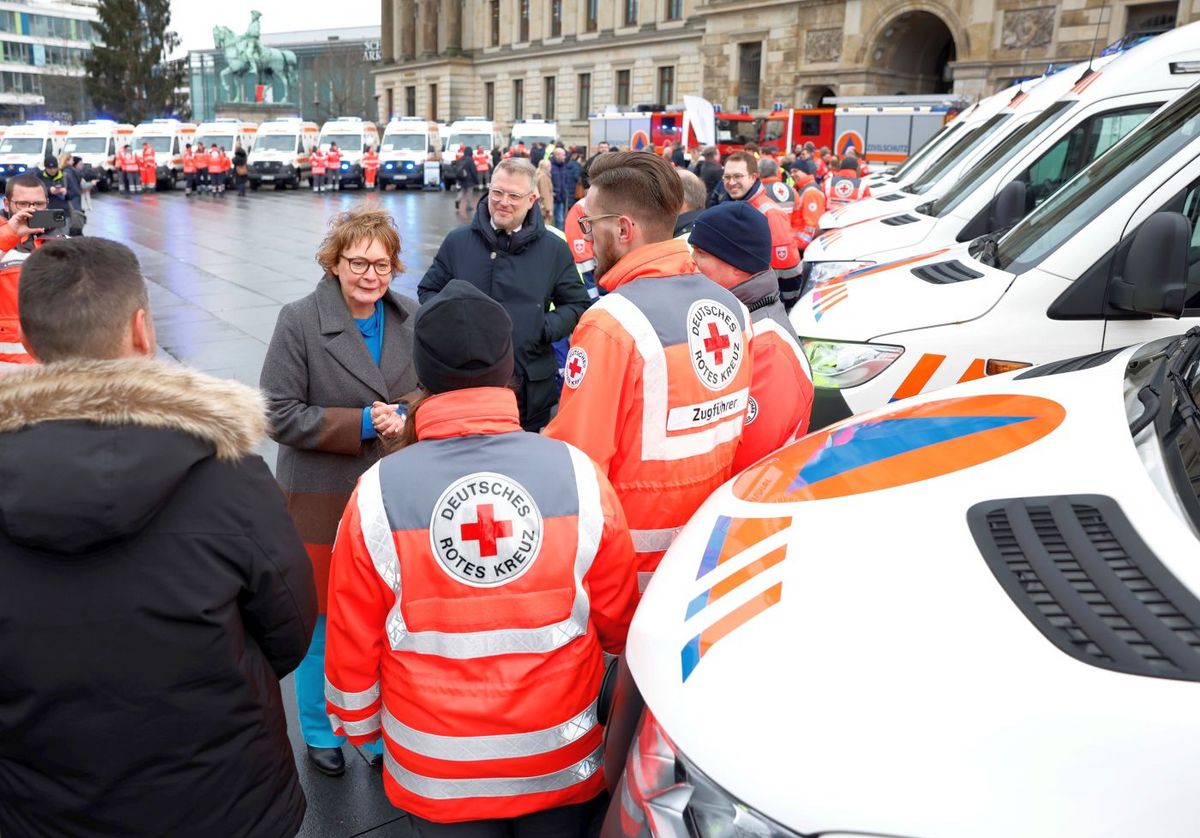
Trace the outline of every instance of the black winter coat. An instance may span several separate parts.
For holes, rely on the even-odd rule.
[[[492,226],[486,198],[479,202],[472,222],[449,233],[418,286],[418,297],[422,304],[439,292],[453,277],[470,282],[503,306],[513,322],[513,341],[521,420],[528,430],[538,430],[549,418],[549,411],[557,403],[559,394],[555,379],[557,365],[551,343],[570,335],[590,300],[565,239],[545,227],[537,204],[526,216],[520,230],[502,243]]]
[[[278,681],[300,663],[311,638],[317,608],[310,562],[286,512],[281,492],[254,447],[264,436],[266,424],[261,396],[248,388],[149,360],[63,362],[0,376],[0,758],[0,834],[7,836],[135,836],[283,838],[299,831],[306,807],[288,737]]]

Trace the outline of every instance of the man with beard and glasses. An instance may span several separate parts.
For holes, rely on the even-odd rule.
[[[581,229],[594,244],[597,282],[607,291],[579,320],[567,355],[559,411],[545,433],[580,448],[597,462],[614,486],[628,519],[638,561],[639,586],[643,588],[679,529],[713,490],[729,479],[747,411],[751,372],[748,311],[731,292],[699,273],[685,242],[673,238],[674,226],[683,202],[683,186],[669,161],[641,151],[604,154],[592,164]]]

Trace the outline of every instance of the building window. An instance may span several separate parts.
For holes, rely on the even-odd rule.
[[[658,102],[666,106],[674,102],[675,96],[675,75],[673,66],[658,68]]]
[[[490,17],[491,21],[490,28],[490,45],[494,47],[499,45],[500,41],[500,0],[491,0],[490,5]]]
[[[638,21],[638,4],[637,0],[624,0],[624,25],[628,27],[637,25]]]
[[[429,84],[429,91],[430,102],[429,113],[429,120],[437,122],[439,118],[438,111],[438,84]]]
[[[411,117],[416,116],[416,86],[407,86],[405,89],[405,115]]]
[[[554,120],[556,117],[556,78],[552,76],[544,78],[544,114],[543,118],[547,120]]]
[[[486,118],[490,120],[494,119],[495,111],[495,83],[490,81],[484,83],[484,109]]]
[[[627,107],[630,102],[631,74],[631,70],[626,69],[616,71],[615,94],[615,104],[619,107]]]
[[[665,0],[665,18],[669,21],[675,21],[682,20],[683,12],[683,0]]]
[[[598,6],[599,0],[584,0],[585,14],[585,31],[590,33],[598,31]]]
[[[386,119],[389,120],[395,115],[395,103],[394,88],[390,87],[386,89],[386,100],[385,104],[386,110]]]
[[[551,37],[560,37],[562,34],[562,24],[563,0],[551,0],[551,24],[550,31]]]
[[[738,98],[737,103],[739,107],[759,108],[762,48],[761,42],[739,44],[739,67]]]
[[[591,73],[582,73],[578,75],[577,119],[588,119],[591,106]]]
[[[524,102],[523,79],[518,79],[513,81],[513,120],[518,120],[524,118]]]
[[[1127,6],[1126,35],[1143,34],[1156,34],[1175,28],[1178,3],[1174,2],[1160,2]]]
[[[519,41],[523,43],[529,41],[530,37],[530,0],[519,0]]]

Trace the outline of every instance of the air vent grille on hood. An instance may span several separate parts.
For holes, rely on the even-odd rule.
[[[903,199],[906,196],[902,193],[897,192],[886,195],[878,197],[877,200],[882,201],[894,201]]]
[[[889,226],[900,226],[918,222],[919,218],[910,214],[905,214],[886,218],[882,220],[882,224]]]
[[[1059,374],[1063,373],[1090,369],[1104,364],[1123,351],[1126,347],[1120,348],[1069,358],[1040,365],[1015,376],[1015,380],[1022,380]]]
[[[977,544],[1000,584],[1029,620],[1062,651],[1083,662],[1122,673],[1195,681],[1200,679],[1200,601],[1173,576],[1143,542],[1114,499],[1096,494],[995,500],[977,504],[968,511],[968,523]]]
[[[951,260],[922,266],[912,269],[912,273],[922,280],[936,284],[950,284],[979,278],[984,275],[967,267],[957,260]]]

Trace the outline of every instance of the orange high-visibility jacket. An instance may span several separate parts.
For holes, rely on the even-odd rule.
[[[207,154],[208,169],[215,174],[223,172],[222,160],[219,150],[215,149],[211,149]]]
[[[341,150],[332,147],[325,152],[326,165],[328,169],[336,170],[340,167],[341,159]]]
[[[367,171],[377,170],[379,165],[379,157],[377,152],[372,149],[363,153],[362,162],[363,169]]]
[[[732,293],[698,273],[685,242],[674,239],[641,247],[621,259],[600,280],[607,293],[584,313],[572,336],[564,370],[565,381],[558,413],[544,433],[579,447],[601,466],[621,499],[638,555],[639,582],[644,586],[679,529],[712,491],[729,478],[749,399],[751,376],[749,314]]]
[[[832,174],[826,180],[824,185],[827,208],[831,210],[837,209],[867,197],[871,196],[869,185],[859,174],[857,169],[840,169]]]
[[[188,149],[185,149],[182,156],[183,170],[185,174],[189,174],[194,173],[196,168],[195,163],[195,153]]]
[[[572,446],[520,430],[515,394],[507,388],[477,388],[430,396],[414,414],[419,442],[380,460],[362,476],[342,518],[332,556],[325,665],[327,707],[334,729],[358,744],[385,739],[384,788],[392,804],[426,819],[444,823],[509,817],[590,800],[605,788],[597,704],[603,670],[602,651],[621,653],[637,599],[632,548],[619,500],[594,463]]]
[[[766,184],[757,181],[751,188],[744,200],[764,214],[769,224],[772,242],[771,266],[777,274],[781,296],[789,309],[799,297],[800,280],[802,268],[800,252],[791,231],[790,216],[794,195],[790,187],[782,183]]]
[[[477,172],[481,174],[490,170],[491,164],[491,154],[481,149],[477,149],[472,156]]]
[[[27,353],[22,344],[18,302],[18,289],[21,269],[26,258],[43,243],[41,239],[32,236],[23,240],[3,224],[0,228],[0,364],[34,364],[36,360]]]
[[[799,195],[791,214],[791,226],[798,248],[802,254],[809,244],[819,233],[819,220],[825,211],[826,205],[824,192],[814,181],[809,175],[809,182],[798,189]]]
[[[316,175],[324,175],[326,170],[327,158],[325,153],[317,147],[314,147],[310,155],[311,174]]]
[[[584,201],[576,201],[568,211],[565,218],[563,231],[569,245],[578,270],[585,273],[594,270],[596,266],[593,247],[593,243],[583,235],[578,219],[584,215]]]
[[[128,172],[139,172],[140,168],[140,162],[136,153],[132,149],[120,156],[122,170]]]

